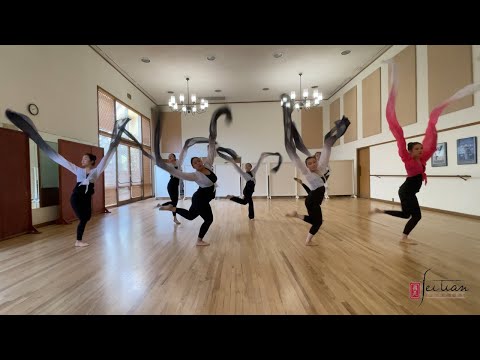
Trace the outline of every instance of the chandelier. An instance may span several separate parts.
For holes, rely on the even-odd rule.
[[[296,100],[296,94],[293,90],[290,95],[290,102],[285,96],[281,101],[281,107],[285,103],[286,107],[289,108],[291,107],[297,109],[299,112],[302,108],[307,110],[313,107],[316,107],[320,105],[320,101],[323,100],[322,93],[318,93],[318,89],[314,89],[312,98],[309,97],[309,90],[304,88],[302,95],[301,89],[302,89],[301,82],[302,73],[299,73],[300,79],[299,94],[304,96]]]
[[[196,94],[192,94],[190,99],[189,88],[189,80],[188,76],[186,79],[187,83],[187,97],[185,102],[184,94],[179,94],[179,102],[177,103],[174,95],[172,95],[168,104],[172,111],[178,112],[182,112],[185,114],[190,114],[203,113],[207,111],[208,105],[208,101],[202,98],[198,104]]]

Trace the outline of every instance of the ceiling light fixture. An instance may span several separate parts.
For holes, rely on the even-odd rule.
[[[197,98],[195,94],[189,95],[189,80],[188,76],[186,79],[187,83],[187,98],[185,99],[182,93],[179,96],[179,103],[177,103],[174,95],[172,95],[168,104],[172,111],[178,112],[182,112],[185,114],[193,114],[206,112],[208,107],[208,101],[202,98],[199,105],[197,102]],[[190,104],[189,99],[192,99]]]
[[[320,101],[322,101],[323,97],[322,93],[319,93],[316,87],[313,92],[313,98],[310,98],[308,89],[304,89],[302,94],[301,77],[303,73],[299,73],[300,81],[299,94],[300,94],[304,95],[298,99],[296,99],[296,94],[293,90],[290,95],[290,102],[286,96],[281,101],[281,107],[285,103],[287,107],[291,107],[297,109],[298,111],[305,108],[307,110],[312,107],[316,107],[320,105]]]

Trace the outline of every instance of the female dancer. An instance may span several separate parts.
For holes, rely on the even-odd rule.
[[[436,125],[439,117],[443,111],[450,103],[463,97],[471,94],[480,88],[480,84],[471,84],[462,89],[433,109],[430,115],[424,139],[422,143],[416,142],[410,142],[406,145],[402,127],[399,124],[396,116],[395,107],[398,81],[394,63],[391,64],[392,80],[392,86],[387,104],[386,113],[387,120],[390,129],[397,142],[399,156],[403,162],[407,173],[407,177],[404,183],[400,187],[398,192],[401,203],[402,211],[381,210],[377,208],[372,212],[379,213],[384,213],[393,216],[403,218],[409,220],[405,226],[400,242],[415,245],[418,243],[408,237],[421,218],[421,211],[416,194],[420,189],[424,180],[427,185],[427,177],[425,171],[427,162],[436,150],[437,140],[437,134]]]
[[[301,137],[297,133],[297,140],[293,138],[291,114],[293,107],[287,106],[290,103],[288,95],[283,95],[284,103],[282,103],[284,119],[285,143],[287,153],[294,164],[302,173],[310,184],[311,190],[304,202],[308,211],[308,215],[299,215],[296,210],[285,215],[292,217],[296,217],[312,225],[306,239],[306,245],[312,245],[312,238],[318,231],[323,222],[321,206],[324,196],[326,179],[323,175],[326,173],[332,147],[336,140],[343,136],[351,122],[345,117],[335,122],[335,127],[330,132],[325,135],[324,143],[324,147],[319,160],[314,156],[308,156],[304,164],[300,159],[296,153],[296,148],[298,148],[298,144],[302,144]]]
[[[211,244],[202,241],[209,227],[213,221],[213,215],[209,203],[215,196],[216,176],[212,170],[212,166],[216,150],[216,125],[218,118],[222,115],[226,115],[227,124],[231,123],[231,111],[227,108],[219,108],[212,116],[209,138],[197,137],[187,139],[181,152],[179,162],[176,164],[180,167],[187,152],[190,147],[196,144],[203,143],[208,143],[208,156],[205,162],[196,156],[191,159],[191,164],[197,171],[193,173],[185,173],[172,166],[167,162],[161,158],[160,149],[161,127],[161,118],[157,121],[154,136],[154,143],[155,157],[146,152],[142,144],[126,129],[125,134],[135,142],[145,156],[156,162],[157,166],[168,172],[173,176],[185,180],[198,182],[199,188],[194,194],[192,198],[192,204],[189,210],[182,209],[168,203],[163,205],[157,204],[155,208],[159,208],[159,210],[167,210],[178,213],[189,220],[193,220],[200,215],[205,220],[200,229],[196,245],[199,246],[207,246]],[[226,148],[221,148],[234,159],[238,157],[234,151]]]
[[[171,205],[176,206],[178,202],[179,196],[179,187],[180,179],[170,174],[170,179],[167,186],[167,190],[169,194],[171,201],[162,204],[162,206]],[[168,158],[167,162],[176,169],[179,169],[179,166],[177,166],[177,162],[175,154],[171,153]],[[176,217],[176,212],[172,212],[173,216],[173,220],[175,224],[181,224]]]
[[[326,180],[324,185],[325,187],[325,192],[324,197],[325,199],[329,199],[328,192],[328,185],[326,181],[327,181],[330,175],[330,170],[328,166],[326,167],[326,171],[324,175],[325,180]],[[311,192],[310,188],[305,184],[303,182],[301,179],[295,177],[294,180],[301,185],[307,193],[307,195]],[[316,152],[315,155],[314,155],[317,160],[317,162],[319,161],[321,154],[321,152]]]
[[[246,183],[243,192],[244,197],[242,198],[236,197],[232,195],[228,195],[226,198],[242,205],[249,205],[248,212],[248,216],[250,220],[254,220],[254,206],[252,197],[255,189],[256,181],[255,176],[263,160],[268,156],[274,155],[279,157],[279,161],[277,166],[271,170],[276,173],[279,169],[282,162],[282,158],[280,153],[264,152],[261,155],[258,161],[256,166],[252,170],[252,166],[249,162],[245,164],[245,172],[235,163],[234,159],[226,157],[219,151],[219,156],[230,162],[234,167],[237,172],[245,179]]]
[[[32,121],[25,115],[10,110],[6,110],[6,116],[11,122],[27,134],[50,159],[71,172],[77,177],[77,183],[72,193],[70,200],[71,205],[76,215],[80,221],[77,228],[77,239],[75,243],[75,247],[84,247],[90,245],[83,241],[83,234],[87,223],[90,219],[92,210],[91,205],[94,192],[94,183],[105,169],[112,158],[120,141],[123,132],[127,124],[130,119],[123,119],[116,122],[112,136],[112,140],[107,152],[100,162],[95,168],[96,156],[89,153],[83,155],[80,168],[68,161],[47,144],[39,134]]]
[[[172,175],[184,180],[197,182],[199,187],[192,197],[192,203],[190,209],[188,210],[171,205],[159,206],[159,210],[173,211],[180,215],[188,220],[193,220],[199,216],[203,218],[204,222],[201,227],[198,236],[196,246],[206,246],[211,245],[203,240],[203,239],[213,221],[213,213],[210,205],[210,201],[215,198],[215,184],[218,178],[213,171],[213,164],[216,153],[216,139],[217,135],[216,126],[218,118],[223,115],[226,115],[227,124],[230,124],[232,120],[230,108],[223,107],[216,110],[212,116],[208,146],[208,156],[205,163],[198,157],[191,158],[191,165],[196,171],[192,173],[186,173],[174,168],[166,166],[165,162],[161,159],[159,147],[160,141],[160,124],[157,122],[157,130],[155,136],[155,152],[157,164]]]

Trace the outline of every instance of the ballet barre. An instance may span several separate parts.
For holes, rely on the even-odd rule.
[[[470,175],[427,175],[428,178],[436,177],[447,178],[460,178],[464,180],[465,181],[467,181],[468,178],[472,178],[471,177]],[[385,177],[406,177],[406,175],[392,175],[388,174],[390,175],[371,175],[369,176],[374,176],[378,178]]]

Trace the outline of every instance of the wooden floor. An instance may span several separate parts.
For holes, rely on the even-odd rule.
[[[175,227],[169,213],[152,210],[156,202],[152,199],[113,209],[111,214],[96,216],[87,226],[85,238],[91,245],[86,248],[73,248],[76,224],[44,227],[39,235],[27,235],[0,242],[0,314],[480,314],[480,221],[427,211],[411,236],[421,243],[416,246],[399,245],[399,238],[406,221],[385,215],[368,215],[370,208],[376,206],[388,208],[392,206],[361,199],[337,198],[324,201],[324,224],[314,239],[317,246],[305,247],[304,242],[309,225],[299,220],[285,217],[286,212],[295,209],[305,213],[303,200],[281,199],[255,201],[256,220],[252,222],[247,219],[247,208],[226,200],[211,201],[215,219],[205,240],[212,244],[208,247],[194,247],[201,219],[191,222],[179,217],[182,224]],[[409,282],[422,281],[424,272],[430,268],[427,279],[461,279],[468,290],[463,299],[425,298],[422,304],[409,298]]]

